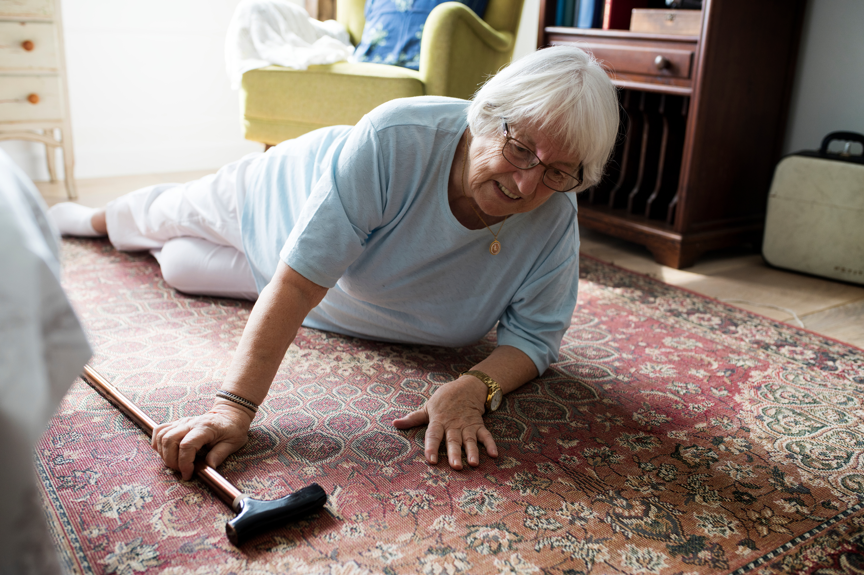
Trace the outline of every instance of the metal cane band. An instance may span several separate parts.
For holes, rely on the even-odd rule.
[[[237,404],[257,413],[258,409],[258,406],[252,402],[244,398],[232,393],[222,390],[217,390],[216,396],[227,400]]]

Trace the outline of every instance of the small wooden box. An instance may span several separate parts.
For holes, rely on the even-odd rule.
[[[648,9],[633,9],[630,27],[630,31],[643,33],[689,35],[696,36],[700,34],[702,19],[702,10]]]

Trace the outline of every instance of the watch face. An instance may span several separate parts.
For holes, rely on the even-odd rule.
[[[495,411],[501,406],[503,399],[503,394],[500,390],[496,390],[491,399],[490,404],[490,411]]]

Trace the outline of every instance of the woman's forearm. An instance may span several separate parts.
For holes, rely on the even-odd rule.
[[[488,357],[471,368],[483,372],[497,382],[505,395],[510,392],[515,390],[538,376],[537,368],[532,360],[523,351],[511,346],[503,345],[496,347]],[[461,378],[469,378],[477,382],[473,387],[477,389],[478,397],[482,395],[484,402],[488,389],[484,383],[473,376],[466,375]]]
[[[221,389],[258,404],[263,402],[287,349],[308,312],[321,301],[327,290],[306,279],[281,262],[274,277],[262,293],[253,309]],[[180,470],[185,481],[192,477],[196,454],[205,446],[211,446],[206,458],[207,464],[216,467],[228,456],[246,443],[248,430],[254,415],[254,410],[218,396],[208,413],[195,417],[184,418],[156,426],[153,431],[152,444],[169,467]]]
[[[281,261],[274,276],[262,292],[251,313],[221,389],[238,395],[260,405],[264,400],[286,352],[307,314],[321,301],[328,290],[305,278]]]

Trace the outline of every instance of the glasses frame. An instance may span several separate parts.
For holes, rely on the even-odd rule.
[[[503,123],[503,132],[506,140],[502,146],[501,152],[506,161],[518,169],[524,170],[528,170],[540,165],[544,167],[544,171],[542,181],[549,189],[559,193],[564,193],[569,192],[578,187],[583,183],[583,165],[579,166],[578,176],[550,166],[541,161],[534,150],[509,134],[509,128],[508,124],[505,120]],[[527,167],[522,167],[515,164],[504,154],[504,150],[511,140],[517,143],[533,155],[535,162],[531,165]],[[562,173],[576,180],[576,184],[565,190],[559,190],[549,185],[545,178],[550,168]]]

